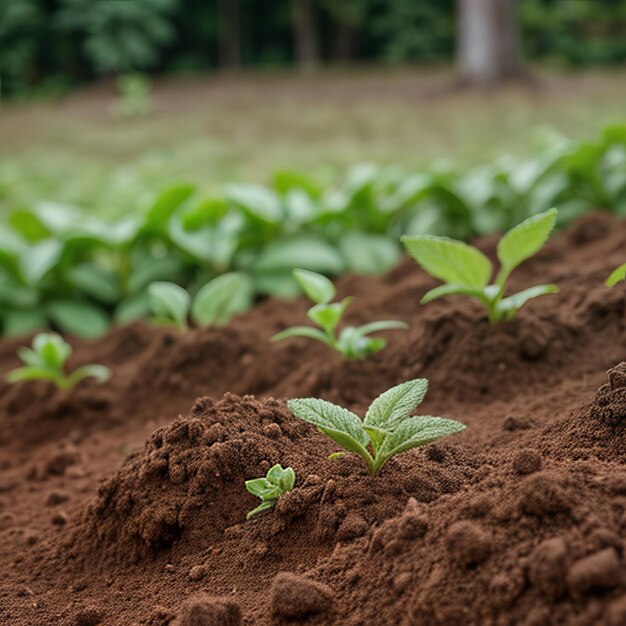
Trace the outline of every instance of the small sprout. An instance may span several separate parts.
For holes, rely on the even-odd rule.
[[[371,475],[376,476],[387,461],[401,452],[430,443],[445,436],[459,432],[467,428],[461,423],[454,420],[429,416],[410,417],[410,413],[421,403],[428,389],[428,381],[424,379],[416,379],[391,388],[374,400],[368,409],[364,421],[348,410],[326,401],[314,398],[296,399],[288,401],[289,408],[296,417],[311,423],[347,451],[357,454],[363,458]],[[332,458],[342,453],[335,453]]]
[[[183,331],[188,330],[189,315],[198,326],[211,325],[226,325],[233,315],[249,309],[253,297],[251,282],[247,275],[237,272],[230,272],[212,279],[199,290],[193,300],[185,289],[171,282],[153,282],[148,289],[150,309],[153,315],[152,320],[155,324],[173,325]]]
[[[481,251],[460,241],[431,235],[406,236],[401,238],[408,252],[426,272],[446,283],[425,294],[420,302],[424,304],[439,297],[450,295],[464,295],[476,298],[481,301],[487,310],[490,322],[495,323],[512,318],[521,307],[532,298],[558,292],[558,286],[551,284],[534,286],[504,298],[507,278],[514,269],[541,249],[549,237],[556,223],[557,209],[552,209],[527,219],[512,229],[501,238],[497,247],[497,255],[501,266],[493,285],[489,283],[493,270],[492,263]]]
[[[626,263],[625,263],[614,270],[605,281],[605,284],[610,287],[614,286],[621,281],[626,280]]]
[[[65,374],[64,366],[72,351],[70,344],[65,341],[57,333],[39,333],[33,338],[32,349],[23,347],[18,350],[18,354],[25,366],[10,371],[6,376],[6,380],[11,383],[27,380],[50,380],[60,389],[65,390],[73,388],[78,382],[87,377],[92,377],[101,382],[106,382],[110,377],[111,373],[108,367],[97,364],[90,364],[79,367],[68,375]]]
[[[307,270],[294,270],[293,274],[305,293],[315,304],[306,314],[319,328],[304,326],[291,327],[273,336],[271,341],[277,341],[291,337],[307,337],[322,342],[343,355],[348,360],[362,360],[382,350],[386,345],[386,340],[367,336],[372,333],[385,330],[409,328],[406,323],[398,321],[376,321],[359,327],[349,326],[345,327],[337,338],[336,329],[353,298],[348,296],[340,302],[330,303],[337,293],[331,281],[324,276]]]
[[[296,478],[294,470],[289,467],[283,469],[279,463],[268,470],[266,477],[246,481],[245,484],[247,491],[261,499],[262,503],[247,514],[248,520],[258,513],[268,510],[274,507],[279,498],[285,493],[292,490],[295,484]]]

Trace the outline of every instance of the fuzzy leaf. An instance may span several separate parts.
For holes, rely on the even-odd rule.
[[[424,416],[406,418],[401,421],[395,430],[383,440],[376,458],[378,470],[389,459],[398,454],[412,448],[424,445],[449,435],[463,431],[467,426],[457,421],[438,417]]]
[[[318,304],[327,304],[335,297],[336,291],[334,285],[329,279],[322,275],[308,270],[297,269],[292,272],[294,276],[309,299]]]
[[[462,242],[447,238],[429,235],[403,236],[402,241],[409,253],[425,271],[444,282],[472,288],[481,289],[487,285],[492,271],[492,265],[488,258],[477,249]]]
[[[511,271],[521,263],[535,254],[543,247],[550,235],[556,222],[557,209],[553,209],[531,217],[525,220],[505,234],[500,240],[497,247],[497,254],[502,266],[500,276],[506,278]]]
[[[396,386],[388,390],[376,398],[369,407],[364,422],[367,426],[372,426],[387,431],[393,430],[401,420],[409,416],[414,409],[421,404],[428,390],[428,381],[424,379],[415,379]]]
[[[185,329],[187,326],[187,320],[191,299],[187,291],[178,285],[167,282],[154,282],[149,286],[148,290],[150,301],[150,307],[154,315],[158,318],[172,321],[178,328]]]
[[[366,459],[370,456],[367,447],[370,441],[361,421],[355,414],[343,408],[323,400],[311,398],[288,400],[288,407],[295,416],[315,425],[325,434],[345,449],[349,451],[360,455]]]

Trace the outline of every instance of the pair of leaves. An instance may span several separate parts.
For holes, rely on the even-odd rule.
[[[304,326],[297,326],[289,328],[273,336],[271,341],[277,341],[293,337],[307,337],[321,342],[336,350],[347,359],[363,359],[383,349],[387,342],[381,338],[374,338],[367,336],[375,332],[396,329],[405,329],[409,326],[403,322],[386,320],[366,324],[360,327],[349,326],[343,329],[337,338],[336,330],[347,308],[353,300],[350,296],[345,298],[340,302],[334,303],[330,302],[336,295],[335,287],[329,279],[322,275],[306,270],[294,270],[293,275],[305,293],[315,304],[306,314],[319,328]]]
[[[6,377],[7,381],[12,383],[25,380],[48,380],[54,383],[59,389],[71,389],[83,378],[92,377],[100,382],[104,382],[109,379],[111,372],[107,367],[96,364],[85,365],[78,368],[66,376],[64,370],[65,364],[72,351],[71,346],[55,333],[40,333],[33,338],[32,348],[23,347],[18,350],[18,355],[25,365],[8,373]]]
[[[198,325],[225,325],[234,314],[247,310],[252,302],[252,291],[249,278],[243,273],[232,272],[214,278],[201,288],[192,300],[190,294],[183,288],[173,283],[165,282],[154,282],[149,287],[150,308],[157,323],[172,324],[184,331],[187,327],[189,314]]]
[[[247,491],[261,499],[261,504],[247,514],[247,519],[249,519],[258,513],[273,508],[280,497],[285,493],[292,490],[295,484],[296,478],[294,470],[289,467],[284,469],[278,464],[269,469],[265,477],[246,481],[245,484]]]
[[[511,272],[523,262],[538,252],[547,241],[556,223],[557,209],[552,209],[526,220],[506,233],[498,242],[497,251],[500,268],[494,284],[490,284],[493,268],[491,261],[478,249],[462,242],[443,237],[429,235],[405,236],[402,240],[407,250],[423,269],[446,284],[429,291],[422,299],[423,304],[436,298],[448,295],[464,295],[477,298],[484,304],[493,322],[512,317],[527,301],[538,296],[558,292],[556,285],[539,285],[505,298],[504,293],[507,280]]]
[[[288,406],[295,416],[312,424],[347,451],[357,454],[363,458],[371,475],[375,476],[389,459],[409,449],[427,444],[440,438],[464,430],[465,426],[457,421],[431,416],[409,417],[411,412],[421,403],[427,393],[428,383],[426,379],[416,379],[394,387],[383,393],[370,405],[364,420],[346,409],[326,401],[314,398],[294,399],[288,401]]]

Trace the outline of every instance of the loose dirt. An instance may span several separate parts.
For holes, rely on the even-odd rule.
[[[419,306],[419,297],[436,284],[409,260],[383,278],[345,277],[338,282],[339,295],[355,295],[349,320],[405,319],[412,330],[387,333],[389,347],[367,362],[345,363],[322,347],[302,339],[269,344],[273,332],[305,320],[306,301],[266,300],[224,329],[200,329],[188,333],[136,324],[116,330],[95,343],[75,342],[74,363],[101,362],[115,370],[106,386],[85,381],[72,392],[60,393],[44,383],[0,384],[0,623],[13,625],[111,626],[310,625],[547,626],[622,626],[626,625],[626,295],[623,285],[610,290],[601,283],[626,254],[626,223],[599,213],[582,219],[552,242],[513,276],[512,289],[547,281],[559,283],[562,293],[532,302],[514,321],[491,327],[479,307],[460,297]],[[355,456],[327,459],[336,447],[316,430],[290,415],[283,398],[316,395],[362,413],[377,393],[416,376],[430,379],[430,391],[419,412],[455,418],[469,425],[465,432],[395,458],[373,479]],[[296,488],[281,499],[276,508],[247,522],[244,515],[258,503],[243,487],[244,480],[263,475],[276,462],[297,472]],[[0,343],[0,372],[16,366],[16,340]],[[486,238],[479,246],[494,258],[496,238]]]

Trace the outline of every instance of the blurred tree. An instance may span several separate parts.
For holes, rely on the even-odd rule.
[[[84,51],[99,72],[124,72],[149,68],[158,62],[161,47],[173,41],[175,33],[168,16],[177,6],[179,0],[60,0],[61,8],[56,16],[56,24],[62,31],[73,32],[77,31],[85,34]]]
[[[227,69],[239,69],[241,66],[241,38],[240,7],[239,0],[218,0],[219,59],[221,67]]]
[[[347,62],[355,57],[358,32],[363,25],[368,13],[370,0],[324,0],[323,4],[324,8],[332,18],[331,53],[332,61]]]
[[[521,68],[521,60],[519,50],[517,12],[517,0],[458,0],[457,45],[457,59],[460,76],[467,81],[480,84],[494,83],[518,75]]]
[[[295,55],[296,61],[301,70],[308,71],[312,70],[319,66],[320,62],[320,57],[318,39],[316,0],[292,0],[292,17]]]

